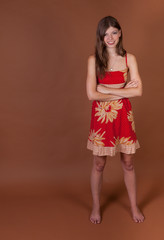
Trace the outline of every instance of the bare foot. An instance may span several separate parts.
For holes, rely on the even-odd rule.
[[[145,218],[144,216],[138,207],[136,206],[135,208],[131,208],[132,213],[132,217],[134,221],[134,222],[139,223],[143,222]]]
[[[100,224],[101,220],[100,212],[99,208],[93,208],[90,218],[90,221],[95,224]]]

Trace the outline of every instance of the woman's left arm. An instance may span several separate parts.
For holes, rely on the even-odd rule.
[[[98,88],[100,91],[103,90],[107,93],[117,95],[126,98],[140,96],[142,96],[142,83],[141,78],[139,74],[138,67],[136,59],[134,55],[128,53],[127,56],[128,64],[130,75],[130,82],[123,88],[118,89],[116,88],[109,88],[104,86],[100,86],[99,84]]]

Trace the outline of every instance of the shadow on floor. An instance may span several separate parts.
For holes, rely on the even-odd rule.
[[[110,206],[112,202],[116,202],[123,207],[126,211],[130,212],[130,205],[129,201],[125,203],[125,200],[120,198],[128,193],[125,187],[121,182],[120,184],[116,186],[112,186],[112,189],[114,189],[114,190],[110,190],[108,193],[106,189],[104,193],[103,194],[105,199],[103,204],[102,205],[102,215],[106,209]],[[145,191],[144,195],[139,199],[143,199],[138,203],[139,208],[142,210],[146,207],[156,199],[160,197],[160,196],[164,194],[164,187],[160,184],[162,183],[155,181],[152,185],[152,183],[148,186],[147,187],[147,182],[144,187],[143,185],[143,190],[145,187]],[[110,189],[111,189],[111,186],[107,188]]]
[[[127,191],[125,187],[124,182],[119,182],[121,183],[113,184],[106,184],[103,187],[101,195],[101,210],[102,214],[110,207],[112,203],[116,202],[118,204],[123,208],[130,214],[130,203],[129,203]],[[57,195],[53,196],[59,198],[65,202],[70,203],[76,206],[80,206],[84,209],[90,214],[92,206],[92,198],[91,194],[90,187],[85,185],[86,186],[73,187],[68,185],[64,187],[60,187],[60,190]],[[152,183],[151,181],[150,185],[148,182],[144,183],[143,184],[142,188],[142,192],[144,192],[144,195],[139,197],[139,199],[141,199],[138,203],[138,205],[141,210],[141,211],[156,199],[160,197],[163,193],[163,188],[162,184],[156,181],[156,182]]]

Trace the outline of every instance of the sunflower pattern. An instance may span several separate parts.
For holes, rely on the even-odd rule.
[[[115,142],[111,142],[113,141],[110,142],[114,145],[112,146],[116,146],[120,144],[130,145],[134,143],[134,141],[132,140],[128,140],[132,137],[126,137],[128,138],[123,137],[121,138],[117,137],[116,139],[114,136]]]
[[[131,110],[127,113],[127,117],[128,119],[131,123],[133,131],[135,132],[135,125],[134,121],[133,112]]]
[[[115,101],[107,102],[97,102],[98,107],[95,108],[95,111],[98,111],[95,113],[95,117],[96,116],[100,117],[96,120],[98,121],[102,120],[101,121],[102,124],[105,120],[105,123],[112,122],[113,122],[113,120],[117,118],[118,111],[117,110],[121,109],[123,104],[120,99]]]
[[[96,133],[94,129],[90,131],[89,139],[94,145],[99,146],[104,146],[104,144],[102,140],[106,139],[104,138],[103,137],[104,133],[105,135],[105,131],[101,134],[98,132],[102,129],[99,129]]]

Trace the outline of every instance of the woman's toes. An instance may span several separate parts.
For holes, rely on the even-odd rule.
[[[90,218],[90,220],[94,225],[95,223],[95,219],[94,218]]]
[[[138,223],[137,222],[139,221],[135,218],[133,218],[134,222]]]
[[[96,218],[91,217],[90,220],[93,224],[100,224],[101,220],[102,219]]]
[[[90,217],[90,221],[93,223],[91,218]]]
[[[100,210],[98,209],[93,209],[91,214],[90,217],[90,221],[95,224],[99,224],[101,221]]]
[[[138,207],[136,207],[132,209],[131,208],[132,212],[133,220],[136,222],[140,223],[144,221],[144,216]]]

